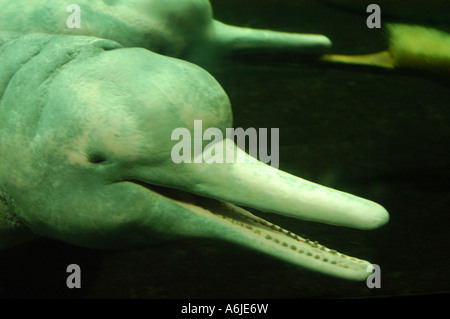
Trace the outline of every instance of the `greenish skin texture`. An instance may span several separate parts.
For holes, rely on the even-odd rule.
[[[230,26],[215,20],[208,0],[80,0],[75,3],[81,7],[81,29],[68,29],[66,22],[69,15],[65,10],[73,1],[49,0],[0,0],[0,30],[27,33],[27,37],[12,33],[2,33],[0,52],[0,155],[0,249],[40,235],[78,245],[95,248],[116,248],[151,244],[183,236],[198,236],[220,238],[260,251],[291,263],[328,274],[349,279],[367,278],[366,261],[352,261],[325,248],[261,226],[263,221],[227,202],[309,220],[365,229],[377,228],[388,221],[387,211],[375,203],[303,180],[263,164],[174,164],[169,156],[176,141],[169,139],[173,130],[180,127],[193,129],[194,120],[202,119],[203,127],[232,128],[231,107],[227,96],[221,87],[207,72],[191,64],[152,53],[143,49],[125,49],[120,47],[139,47],[206,66],[223,54],[234,52],[324,54],[331,46],[330,40],[321,35],[287,33]],[[162,185],[171,190],[171,196],[165,197],[150,185]],[[195,197],[191,193],[219,200],[213,202]],[[217,145],[238,152],[235,145]],[[232,218],[225,219],[213,213],[219,213]]]
[[[92,246],[115,246],[112,240],[121,236],[110,236],[111,232],[126,234],[130,225],[138,226],[142,215],[151,207],[161,205],[147,196],[148,191],[137,185],[120,181],[139,177],[133,171],[142,166],[163,166],[170,158],[171,147],[177,142],[170,140],[172,130],[178,127],[189,127],[193,125],[191,118],[203,118],[204,122],[216,127],[231,127],[230,105],[225,93],[210,75],[195,65],[158,55],[141,48],[110,50],[120,47],[117,43],[96,38],[33,34],[17,39],[3,33],[1,58],[2,92],[0,123],[1,131],[1,188],[14,199],[19,217],[36,234],[59,239],[76,244]],[[159,213],[152,211],[163,229],[164,218],[158,218]],[[98,237],[98,233],[105,233],[105,241]],[[130,202],[135,204],[131,214]],[[105,160],[99,164],[98,156]]]
[[[304,219],[364,229],[376,228],[388,222],[388,213],[378,204],[306,181],[261,163],[199,164],[174,164],[171,158],[171,149],[178,141],[170,139],[174,128],[184,127],[193,132],[194,120],[202,119],[203,127],[232,128],[231,106],[227,95],[211,75],[194,64],[160,55],[141,48],[123,48],[115,42],[92,37],[39,34],[0,33],[0,39],[0,207],[0,247],[4,248],[37,236],[41,236],[91,248],[120,248],[152,244],[185,236],[195,236],[221,238],[265,253],[300,266],[348,279],[363,279],[367,277],[365,261],[353,261],[332,251],[262,226],[260,219],[226,202],[233,203]],[[164,195],[150,185],[164,186],[181,196],[181,202]],[[210,202],[194,197],[191,193],[219,200]],[[232,219],[225,219],[215,214],[216,210]],[[250,224],[244,215],[257,221]]]
[[[48,0],[0,0],[0,30],[28,33],[53,33],[75,35],[87,35],[116,41],[125,47],[142,47],[158,53],[187,60],[202,65],[207,65],[216,60],[218,55],[239,51],[272,52],[294,52],[302,54],[322,54],[328,51],[331,46],[331,41],[323,35],[300,34],[243,28],[227,25],[213,19],[213,13],[209,0],[80,0],[75,3],[81,7],[81,28],[69,29],[66,22],[70,14],[65,10],[74,1]]]

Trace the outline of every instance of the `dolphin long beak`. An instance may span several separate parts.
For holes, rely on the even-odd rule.
[[[378,204],[368,200],[314,183],[305,180],[282,171],[261,162],[250,156],[237,146],[232,140],[226,138],[210,147],[223,151],[224,156],[234,155],[234,161],[227,163],[225,157],[222,162],[211,162],[207,148],[202,154],[198,154],[192,163],[172,164],[171,170],[164,170],[164,178],[150,174],[145,174],[146,182],[174,188],[210,198],[219,199],[239,205],[255,208],[262,211],[269,211],[296,218],[362,229],[373,229],[381,226],[388,222],[389,216],[386,210]],[[159,182],[164,180],[163,185]]]
[[[368,276],[367,270],[368,262],[344,255],[303,238],[252,214],[237,205],[245,206],[264,211],[269,211],[297,218],[363,229],[373,229],[386,223],[390,217],[384,208],[373,202],[310,182],[276,169],[256,160],[237,147],[232,140],[225,139],[214,145],[216,150],[221,149],[227,154],[233,153],[241,161],[232,163],[208,163],[207,152],[200,154],[204,162],[188,164],[171,164],[169,170],[164,170],[164,176],[157,175],[160,170],[141,172],[139,180],[146,184],[166,186],[201,196],[201,198],[169,197],[186,209],[202,216],[203,224],[207,221],[203,231],[206,235],[221,238],[267,253],[276,257],[307,268],[345,278],[361,280]]]
[[[323,35],[317,34],[306,34],[282,32],[277,31],[257,29],[240,27],[228,25],[214,20],[215,45],[223,50],[235,52],[256,52],[260,53],[279,52],[305,54],[323,54],[329,51],[332,45],[330,39]]]

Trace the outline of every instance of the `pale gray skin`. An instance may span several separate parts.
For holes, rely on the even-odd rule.
[[[117,248],[147,245],[184,236],[193,236],[221,238],[265,253],[300,266],[343,278],[360,280],[366,278],[368,262],[349,257],[302,238],[261,219],[230,203],[278,213],[293,217],[364,229],[372,229],[387,223],[389,216],[384,208],[370,201],[309,182],[261,163],[207,164],[174,164],[171,158],[171,149],[178,141],[171,141],[171,132],[180,126],[193,130],[194,120],[203,119],[203,127],[232,128],[231,106],[227,95],[211,75],[194,64],[156,54],[142,48],[121,48],[117,43],[92,37],[36,34],[21,36],[9,33],[0,33],[0,247],[5,248],[26,240],[40,236],[92,248]],[[234,144],[228,147],[238,151]]]
[[[209,0],[80,0],[75,2],[70,0],[0,0],[0,30],[29,33],[38,32],[77,35],[88,35],[116,41],[125,47],[142,47],[158,53],[187,60],[205,66],[216,60],[219,55],[237,51],[268,52],[294,52],[300,54],[322,54],[328,51],[331,46],[331,41],[323,35],[289,33],[238,27],[227,25],[213,19],[213,13]],[[71,15],[65,10],[73,2],[81,7],[81,29],[68,29],[67,18]]]

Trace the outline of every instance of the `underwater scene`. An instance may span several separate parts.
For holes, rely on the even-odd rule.
[[[209,0],[78,0],[0,0],[0,298],[175,299],[256,299],[446,297],[450,294],[449,248],[450,164],[450,1],[413,0]]]

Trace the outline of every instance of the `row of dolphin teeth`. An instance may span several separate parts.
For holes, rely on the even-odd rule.
[[[261,219],[255,219],[248,216],[241,216],[253,222],[256,222],[262,225],[271,229],[279,232],[289,237],[305,244],[309,245],[313,248],[317,248],[323,251],[331,254],[337,257],[345,258],[350,261],[360,263],[364,263],[364,261],[338,252],[336,250],[330,249],[320,244],[316,241],[310,241],[309,239],[303,238],[281,227]],[[302,254],[304,253],[308,256],[314,256],[315,259],[321,259],[325,262],[329,262],[334,265],[339,264],[335,259],[329,260],[326,256],[322,257],[318,254],[314,254],[310,251],[306,251],[303,249],[299,249],[293,244],[289,245],[287,242],[281,241],[277,238],[271,236],[270,234],[266,234],[264,239],[272,240],[276,243],[281,244],[281,246],[288,247],[294,251],[297,251]],[[232,223],[246,228],[255,231],[253,232],[261,236],[261,231],[258,229],[253,230],[253,228],[252,225],[242,222],[226,216],[218,215],[220,217]],[[340,265],[344,268],[348,268],[349,266],[345,264]]]

